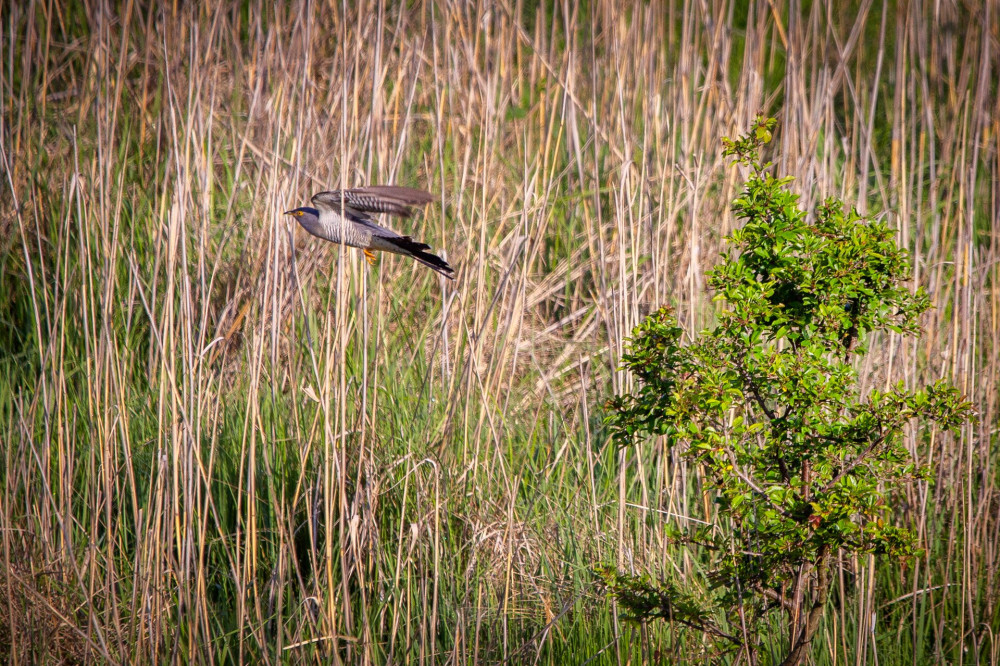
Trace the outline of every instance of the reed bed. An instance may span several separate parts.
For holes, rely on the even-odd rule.
[[[1000,31],[994,2],[531,2],[121,3],[30,1],[0,6],[0,440],[4,441],[0,503],[0,659],[10,663],[703,663],[710,648],[696,632],[664,624],[631,625],[595,587],[591,567],[599,561],[654,575],[697,571],[698,556],[668,544],[665,526],[713,518],[698,475],[654,441],[639,451],[615,451],[602,425],[605,399],[631,385],[618,366],[624,341],[646,311],[671,303],[693,336],[717,311],[703,280],[735,223],[728,209],[742,175],[721,158],[721,137],[737,135],[761,111],[780,118],[773,162],[808,203],[834,194],[893,221],[937,307],[927,317],[924,338],[880,338],[859,373],[867,386],[949,378],[973,400],[981,417],[958,437],[916,429],[908,439],[915,459],[935,465],[935,480],[902,489],[887,512],[918,529],[927,553],[906,567],[872,558],[840,561],[835,596],[812,654],[813,663],[1000,663],[1000,497],[997,450],[1000,377]],[[281,215],[319,190],[392,182],[430,189],[439,201],[401,228],[443,250],[459,275],[453,283],[404,258],[386,256],[369,268],[358,252],[322,243]]]

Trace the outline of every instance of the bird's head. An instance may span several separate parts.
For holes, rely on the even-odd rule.
[[[287,211],[283,214],[295,217],[300,223],[305,224],[318,220],[319,216],[319,212],[317,209],[309,207],[301,207],[293,210]]]

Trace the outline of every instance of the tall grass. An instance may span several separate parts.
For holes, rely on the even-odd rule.
[[[632,626],[595,590],[589,567],[596,562],[680,577],[702,566],[696,556],[668,545],[665,525],[713,518],[698,475],[655,442],[638,452],[613,450],[601,425],[604,400],[630,383],[617,367],[624,339],[647,310],[671,302],[693,335],[715,315],[703,278],[735,223],[728,209],[741,177],[720,158],[720,137],[738,133],[759,110],[780,117],[774,162],[809,203],[834,194],[893,220],[935,302],[922,339],[881,338],[860,373],[867,386],[949,377],[974,400],[982,419],[956,439],[931,430],[911,433],[912,455],[936,468],[934,481],[894,495],[892,514],[920,530],[927,554],[906,568],[873,559],[843,559],[832,605],[812,654],[816,663],[1000,663],[1000,499],[997,446],[1000,316],[1000,135],[998,12],[994,3],[607,2],[385,3],[305,3],[3,3],[0,66],[0,438],[4,443],[0,503],[0,656],[9,662],[627,663],[664,660],[701,664],[711,651],[698,634],[667,625]],[[439,203],[400,228],[442,249],[459,271],[454,284],[403,258],[385,256],[371,269],[357,252],[318,242],[280,214],[319,190],[379,183],[415,185],[439,193]]]

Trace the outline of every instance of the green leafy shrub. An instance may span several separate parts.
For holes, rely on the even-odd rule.
[[[775,119],[758,118],[753,129],[738,140],[726,140],[724,154],[750,169],[750,176],[733,209],[744,224],[728,238],[732,250],[710,274],[709,285],[726,305],[716,326],[688,345],[668,307],[655,312],[636,328],[623,361],[638,381],[634,392],[612,399],[610,423],[616,441],[624,447],[657,435],[703,469],[718,506],[715,524],[677,537],[705,548],[711,557],[710,598],[685,593],[673,582],[653,583],[603,566],[598,573],[628,615],[643,619],[661,617],[702,630],[756,662],[754,647],[778,614],[786,630],[787,664],[801,663],[822,616],[832,583],[831,563],[838,551],[909,558],[917,551],[912,531],[888,523],[887,494],[898,485],[928,473],[913,462],[902,440],[903,428],[915,421],[932,421],[949,430],[969,420],[973,410],[956,389],[943,382],[912,392],[900,383],[887,390],[861,394],[851,357],[865,353],[866,334],[877,330],[916,335],[918,318],[931,304],[924,290],[909,291],[910,268],[906,253],[895,245],[893,231],[883,222],[862,217],[838,200],[828,200],[810,217],[786,187],[791,178],[774,178],[760,156],[763,145],[770,141]]]

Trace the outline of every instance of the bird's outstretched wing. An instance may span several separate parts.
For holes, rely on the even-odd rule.
[[[320,192],[312,197],[312,201],[320,211],[329,210],[339,214],[343,212],[367,219],[369,214],[385,213],[402,217],[409,217],[413,214],[411,206],[427,204],[435,200],[434,195],[420,189],[396,186],[372,186],[366,187]]]

